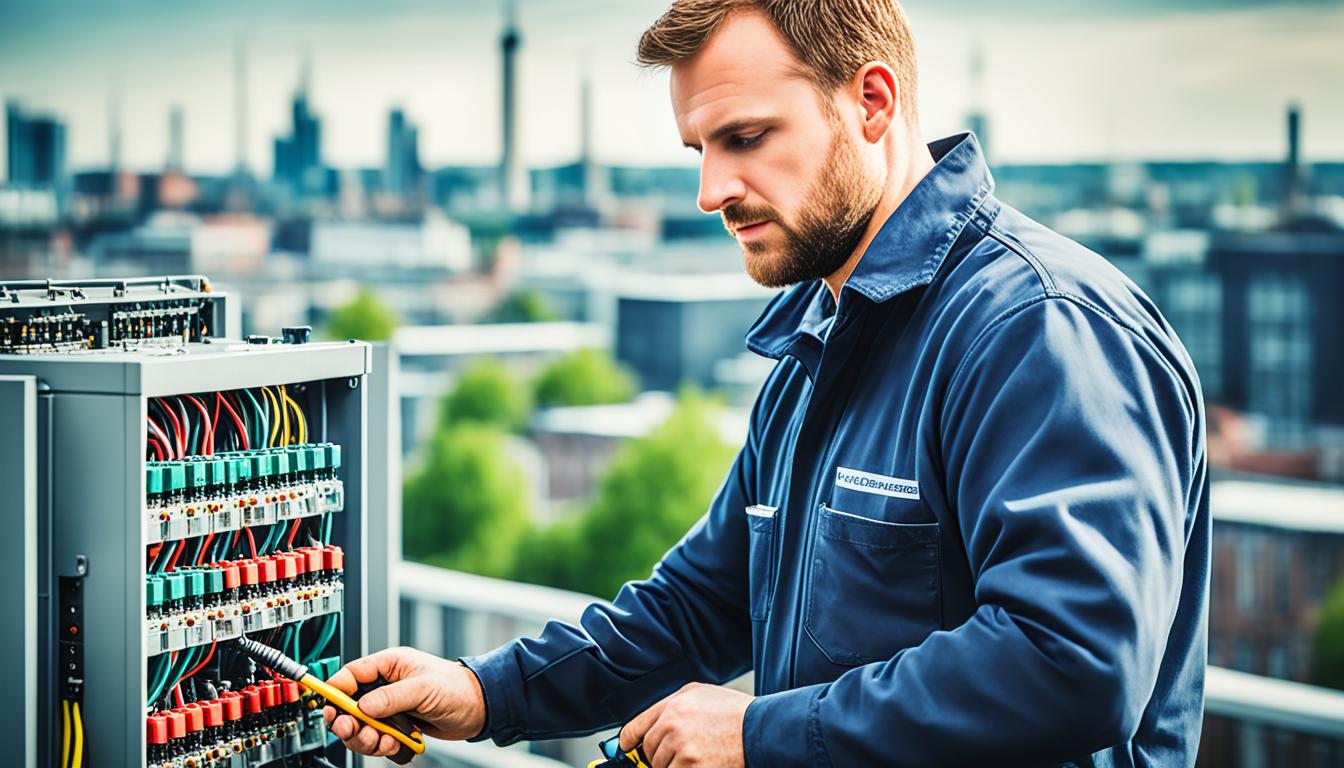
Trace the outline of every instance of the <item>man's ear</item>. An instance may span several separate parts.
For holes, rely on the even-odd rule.
[[[854,78],[853,87],[858,96],[863,134],[868,143],[877,143],[887,135],[899,111],[901,95],[893,70],[883,62],[870,62],[859,69]]]

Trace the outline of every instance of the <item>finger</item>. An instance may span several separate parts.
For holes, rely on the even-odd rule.
[[[661,718],[653,724],[643,738],[642,746],[652,768],[664,768],[672,762],[676,756],[674,747],[666,739],[670,729],[665,719]]]
[[[344,740],[348,748],[365,755],[375,755],[378,748],[381,734],[372,728],[366,726],[360,728],[352,737]]]
[[[359,723],[351,716],[343,714],[339,714],[335,716],[329,730],[340,739],[344,740],[353,736],[359,727]]]
[[[379,756],[391,756],[396,754],[400,749],[401,743],[391,736],[386,734],[382,734],[379,743],[379,747],[376,753]]]
[[[670,698],[677,694],[673,694],[664,698],[638,715],[623,727],[620,734],[620,747],[622,752],[628,751],[643,742],[645,735],[649,729],[657,720]]]
[[[428,696],[427,681],[422,677],[390,683],[368,693],[357,701],[359,708],[365,713],[374,718],[382,718],[405,711],[416,711]]]
[[[336,711],[334,707],[328,705],[323,707],[323,715],[324,721],[329,730],[336,715]]]
[[[359,683],[373,682],[381,675],[390,680],[397,679],[396,672],[400,649],[387,649],[364,657],[352,660],[335,673],[327,682],[348,694],[353,694]]]

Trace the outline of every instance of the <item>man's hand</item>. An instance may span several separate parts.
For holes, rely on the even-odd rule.
[[[725,687],[691,683],[657,703],[625,725],[620,734],[621,751],[625,752],[642,743],[644,753],[654,768],[686,768],[705,766],[717,768],[745,768],[742,728],[745,712],[753,697]]]
[[[443,739],[467,739],[479,734],[485,723],[485,708],[483,692],[474,673],[456,661],[450,661],[410,648],[393,648],[351,661],[329,679],[330,684],[352,695],[358,684],[374,681],[380,674],[389,682],[358,700],[359,708],[371,717],[380,718],[404,712],[424,722],[427,735]],[[400,745],[395,739],[364,725],[348,714],[339,713],[331,706],[325,706],[324,717],[332,733],[341,738],[347,748],[362,755],[389,756],[396,754]]]

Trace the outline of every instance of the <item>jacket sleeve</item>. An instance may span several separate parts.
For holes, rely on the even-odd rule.
[[[500,746],[520,740],[582,735],[620,724],[689,681],[724,682],[745,673],[751,663],[751,626],[748,607],[747,531],[747,489],[754,487],[754,439],[748,438],[706,514],[654,568],[649,579],[624,585],[613,602],[589,605],[577,626],[550,621],[537,639],[517,639],[486,655],[461,659],[480,679],[486,700],[487,724],[476,740],[491,738]]]
[[[744,735],[748,766],[1002,764],[1071,760],[1125,741],[1135,732],[1153,689],[1181,591],[1189,493],[1199,469],[1197,435],[1202,423],[1187,382],[1150,340],[1090,306],[1052,295],[999,318],[974,342],[947,386],[938,437],[946,473],[946,489],[972,569],[977,609],[961,627],[934,633],[891,659],[854,668],[835,681],[760,697],[747,710]]]

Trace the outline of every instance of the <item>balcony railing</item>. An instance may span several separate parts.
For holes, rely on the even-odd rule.
[[[1243,673],[1218,667],[1208,668],[1206,687],[1206,730],[1199,764],[1213,766],[1344,765],[1344,692]],[[563,590],[494,579],[403,561],[396,572],[401,596],[401,642],[449,657],[482,653],[518,635],[536,634],[548,620],[574,621],[595,598]],[[514,768],[554,765],[551,761],[523,763],[511,760],[540,760],[533,755],[513,754],[491,761],[500,751],[478,745],[456,746],[439,754],[458,760],[445,765]],[[534,749],[576,765],[595,757],[594,739],[532,745]]]

